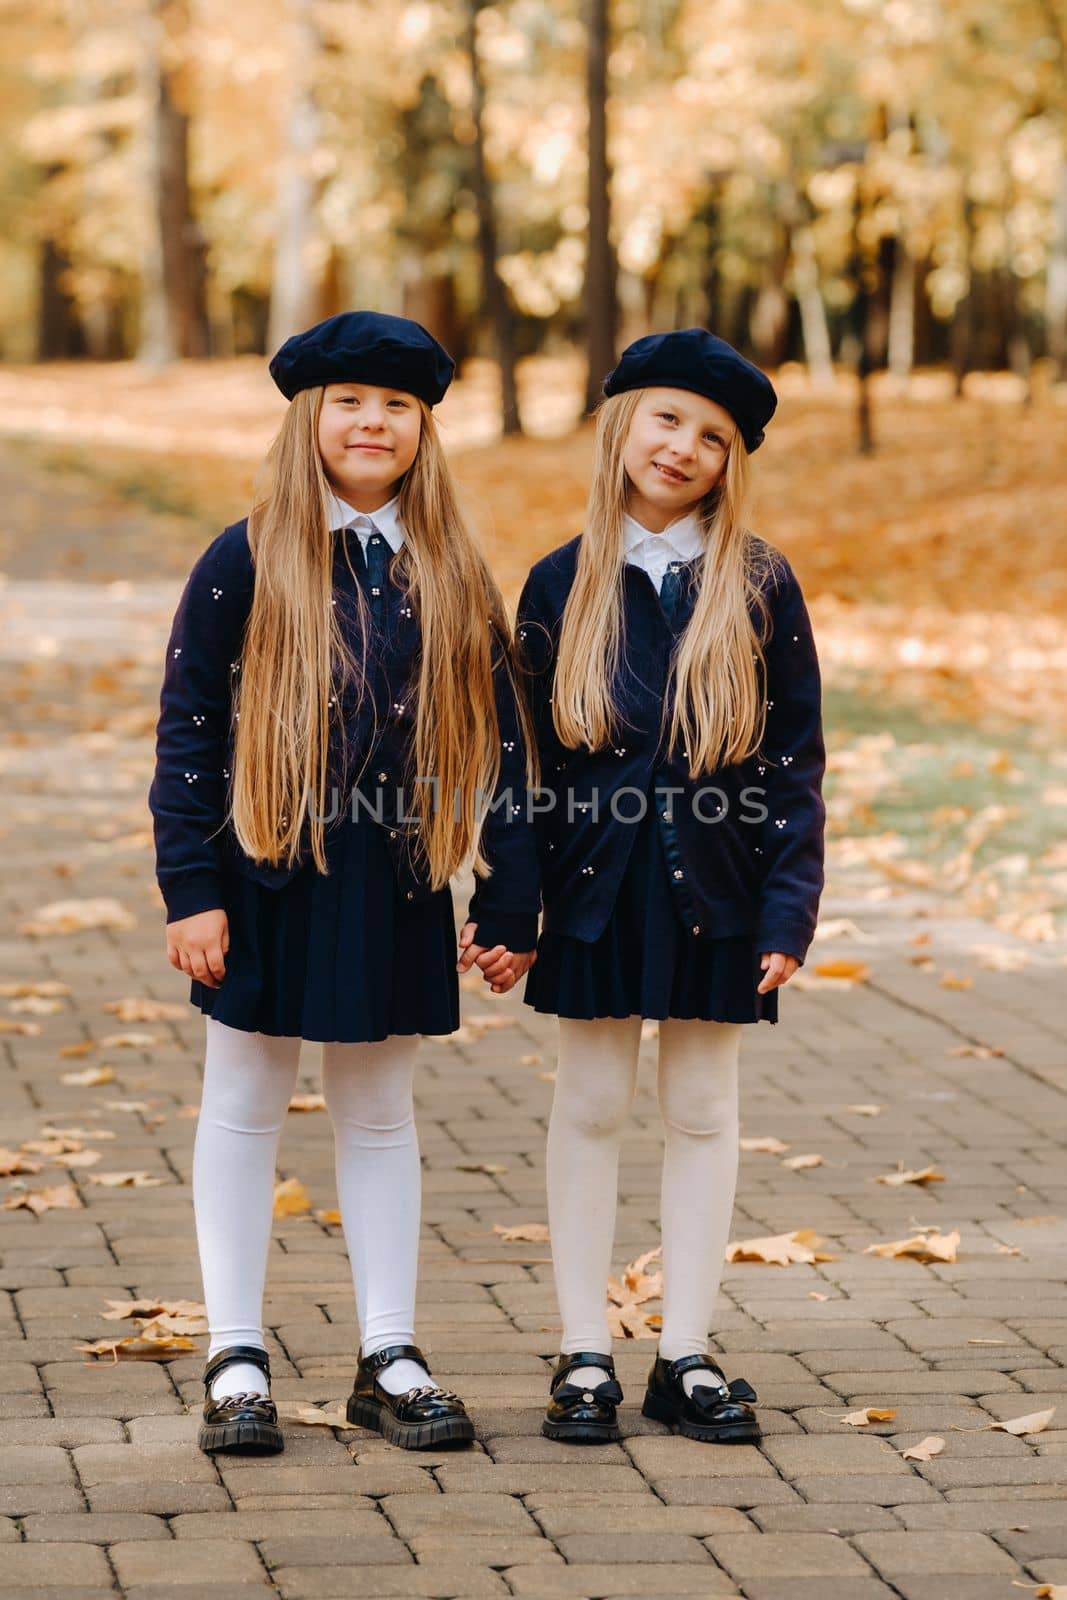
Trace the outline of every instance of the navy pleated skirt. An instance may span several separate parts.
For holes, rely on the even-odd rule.
[[[601,936],[591,943],[547,930],[539,939],[537,961],[528,974],[523,999],[537,1011],[577,1019],[644,1017],[744,1023],[778,1019],[778,991],[759,996],[756,989],[763,976],[754,939],[744,936],[691,940],[674,903],[655,807],[650,807],[640,822],[613,911]]]
[[[322,875],[309,863],[283,888],[272,890],[234,872],[226,875],[224,893],[230,936],[225,978],[217,990],[192,982],[190,1000],[213,1019],[236,1029],[323,1042],[371,1042],[396,1034],[447,1034],[459,1027],[458,948],[451,893],[446,888],[425,901],[408,904],[399,894],[390,858],[379,828],[370,818],[346,819],[325,836],[329,874]]]

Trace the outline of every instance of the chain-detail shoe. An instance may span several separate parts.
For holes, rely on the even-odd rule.
[[[542,1427],[543,1435],[554,1440],[585,1444],[616,1442],[622,1436],[616,1420],[616,1407],[622,1402],[623,1392],[617,1380],[611,1356],[596,1351],[560,1355],[550,1386],[550,1399]],[[565,1381],[571,1372],[582,1367],[595,1367],[609,1374],[604,1381],[592,1387],[575,1385]]]
[[[243,1392],[215,1400],[211,1393],[212,1381],[226,1368],[236,1363],[249,1363],[261,1369],[269,1387],[270,1369],[267,1352],[260,1347],[238,1345],[225,1348],[209,1359],[204,1372],[205,1397],[202,1422],[198,1437],[198,1447],[208,1454],[267,1455],[283,1451],[284,1443],[275,1405],[268,1394]]]
[[[474,1441],[474,1428],[461,1400],[454,1393],[428,1385],[419,1386],[395,1396],[378,1383],[378,1374],[395,1361],[405,1359],[417,1362],[430,1373],[425,1358],[416,1346],[403,1344],[386,1347],[366,1357],[360,1352],[354,1387],[345,1410],[350,1423],[377,1431],[389,1442],[402,1448],[414,1450],[464,1446]]]
[[[739,1377],[728,1382],[720,1368],[706,1355],[690,1354],[671,1362],[658,1355],[650,1371],[641,1414],[668,1426],[672,1432],[694,1439],[709,1442],[757,1442],[761,1437],[760,1425],[750,1405],[757,1400],[756,1390],[745,1380]],[[695,1385],[690,1395],[684,1389],[683,1374],[698,1369],[708,1370],[710,1383]]]

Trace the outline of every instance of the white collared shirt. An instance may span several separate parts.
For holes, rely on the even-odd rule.
[[[398,516],[398,495],[371,514],[360,513],[330,491],[328,499],[328,511],[331,531],[350,528],[357,533],[365,557],[367,544],[374,528],[382,535],[395,555],[405,543],[405,532]]]
[[[693,511],[671,523],[662,533],[654,533],[647,529],[628,513],[624,513],[623,525],[625,561],[647,571],[658,593],[668,566],[673,562],[693,560],[704,552],[705,544],[699,511]]]

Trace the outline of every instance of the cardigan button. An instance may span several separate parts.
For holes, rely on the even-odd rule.
[[[684,873],[682,869],[675,869],[673,873],[674,880],[682,880],[684,876]]]
[[[398,836],[397,830],[390,830],[389,835],[390,839],[395,840]]]
[[[699,935],[701,931],[700,925],[694,925],[691,932],[695,935]]]
[[[406,891],[406,898],[409,902],[414,900],[414,892],[410,890]]]
[[[384,771],[377,773],[378,781],[383,782],[387,781],[388,777],[388,773]]]

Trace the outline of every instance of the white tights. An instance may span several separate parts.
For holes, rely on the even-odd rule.
[[[301,1040],[238,1031],[208,1018],[202,1103],[194,1150],[193,1193],[210,1339],[209,1355],[234,1343],[263,1347],[262,1304],[272,1220],[276,1152],[298,1069]],[[393,1036],[379,1043],[323,1045],[323,1090],[334,1131],[339,1206],[353,1274],[358,1318],[365,1355],[390,1344],[413,1343],[421,1194],[420,1159],[413,1114],[412,1079],[417,1037]],[[213,1396],[266,1389],[262,1374],[250,1364],[228,1368],[212,1385]],[[396,1362],[378,1378],[396,1393],[429,1381],[425,1369],[413,1362]]]
[[[665,1141],[661,1196],[661,1221],[664,1287],[660,1353],[668,1360],[705,1352],[730,1228],[738,1168],[738,1060],[742,1028],[734,1024],[666,1019],[659,1026],[658,1095]],[[623,1019],[559,1020],[559,1059],[547,1149],[548,1208],[556,1284],[563,1325],[562,1352],[612,1350],[606,1310],[606,1283],[610,1270],[616,1218],[619,1151],[636,1084],[642,1018],[635,1016]],[[568,1381],[595,1384],[603,1381],[603,1372],[582,1368]]]

